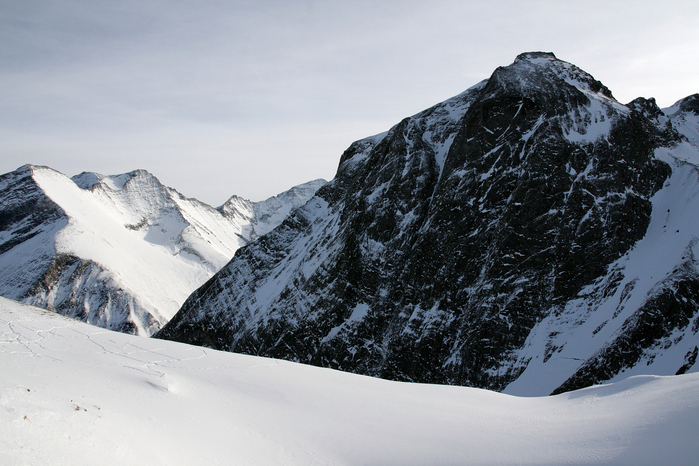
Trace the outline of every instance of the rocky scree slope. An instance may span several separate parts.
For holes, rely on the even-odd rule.
[[[257,203],[234,197],[218,209],[185,197],[173,189],[162,185],[154,176],[142,170],[115,176],[83,173],[71,179],[51,168],[27,165],[0,177],[0,295],[55,311],[103,327],[127,333],[149,335],[160,328],[176,312],[188,295],[228,262],[238,248],[277,225],[294,206],[304,203],[323,182],[319,180],[293,189],[279,196]],[[257,211],[270,211],[272,215],[261,217]]]
[[[638,99],[625,106],[616,101],[609,89],[582,70],[545,52],[520,54],[512,65],[496,69],[490,78],[455,97],[400,122],[386,133],[355,142],[342,156],[335,179],[273,232],[237,252],[231,262],[189,297],[180,310],[156,337],[238,352],[286,359],[396,380],[465,385],[524,394],[542,394],[584,386],[613,378],[628,370],[669,372],[694,370],[697,349],[697,271],[694,252],[699,225],[688,225],[680,237],[662,233],[682,219],[699,217],[694,195],[697,188],[697,96],[691,96],[663,112],[652,99]],[[647,251],[665,251],[659,261]]]

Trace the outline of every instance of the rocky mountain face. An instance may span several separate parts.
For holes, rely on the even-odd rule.
[[[149,335],[160,328],[179,308],[188,295],[228,262],[238,248],[248,243],[258,232],[272,229],[297,205],[307,201],[324,181],[311,182],[260,203],[240,200],[245,206],[231,215],[228,203],[216,209],[162,185],[154,176],[142,170],[115,176],[83,173],[71,179],[49,168],[28,165],[0,177],[0,296],[47,308],[102,327],[127,333]],[[260,216],[255,209],[265,211],[275,207],[277,216]]]
[[[156,337],[249,354],[269,356],[397,380],[476,386],[520,394],[541,394],[576,388],[634,373],[672,373],[696,370],[699,290],[695,249],[699,236],[698,95],[688,97],[669,109],[660,110],[651,98],[620,105],[604,85],[585,72],[549,53],[526,53],[464,93],[402,121],[385,133],[353,143],[342,156],[336,177],[274,231],[238,251],[232,261],[193,294]]]

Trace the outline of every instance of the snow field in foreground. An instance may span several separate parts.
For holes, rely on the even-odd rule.
[[[39,309],[0,298],[0,465],[68,464],[73,465],[141,464],[154,465],[200,464],[293,465],[556,464],[693,464],[699,454],[699,374],[667,377],[642,376],[552,397],[525,398],[461,387],[398,383],[287,362],[229,353],[107,331]]]

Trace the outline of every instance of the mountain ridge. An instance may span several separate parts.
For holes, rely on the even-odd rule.
[[[237,216],[224,214],[223,207],[216,209],[195,199],[187,198],[175,190],[161,184],[156,177],[142,169],[111,177],[87,171],[70,178],[48,167],[27,165],[1,177],[0,185],[0,215],[4,237],[0,237],[0,274],[2,281],[1,295],[49,309],[104,327],[128,333],[150,335],[171,317],[189,293],[229,261],[236,249],[254,239],[255,228],[263,232],[272,228],[291,211],[291,202],[300,203],[324,182],[320,179],[304,184],[299,190],[282,193],[288,199],[280,201],[276,196],[259,203],[248,202]],[[259,220],[254,208],[271,204],[279,211],[276,217]]]

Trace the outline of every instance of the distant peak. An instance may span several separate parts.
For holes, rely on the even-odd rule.
[[[160,185],[159,180],[153,175],[146,170],[142,169],[138,169],[130,172],[118,175],[112,175],[105,177],[102,181],[112,189],[123,189],[127,183],[132,182],[139,185],[153,183]]]
[[[288,192],[292,192],[302,190],[313,190],[315,191],[328,182],[324,179],[314,179],[316,180],[309,181],[293,187],[283,193],[278,194],[277,196],[282,195]]]
[[[94,185],[99,183],[105,176],[92,172],[82,172],[70,178],[76,185],[82,189],[91,189]]]
[[[244,203],[249,203],[253,202],[249,200],[240,196],[234,194],[221,206],[219,207],[223,207],[231,204],[243,202]]]
[[[126,174],[133,176],[131,177],[140,176],[146,177],[150,177],[154,176],[151,173],[144,169],[136,169]]]
[[[48,170],[57,171],[49,167],[44,165],[26,164],[17,169],[19,172],[19,170],[23,171],[32,170]]]
[[[113,190],[118,190],[123,189],[127,182],[133,179],[140,183],[154,181],[159,184],[157,178],[146,170],[142,169],[137,169],[124,174],[106,176],[95,172],[83,172],[70,178],[82,189],[92,189],[99,185],[104,187],[108,187]]]

